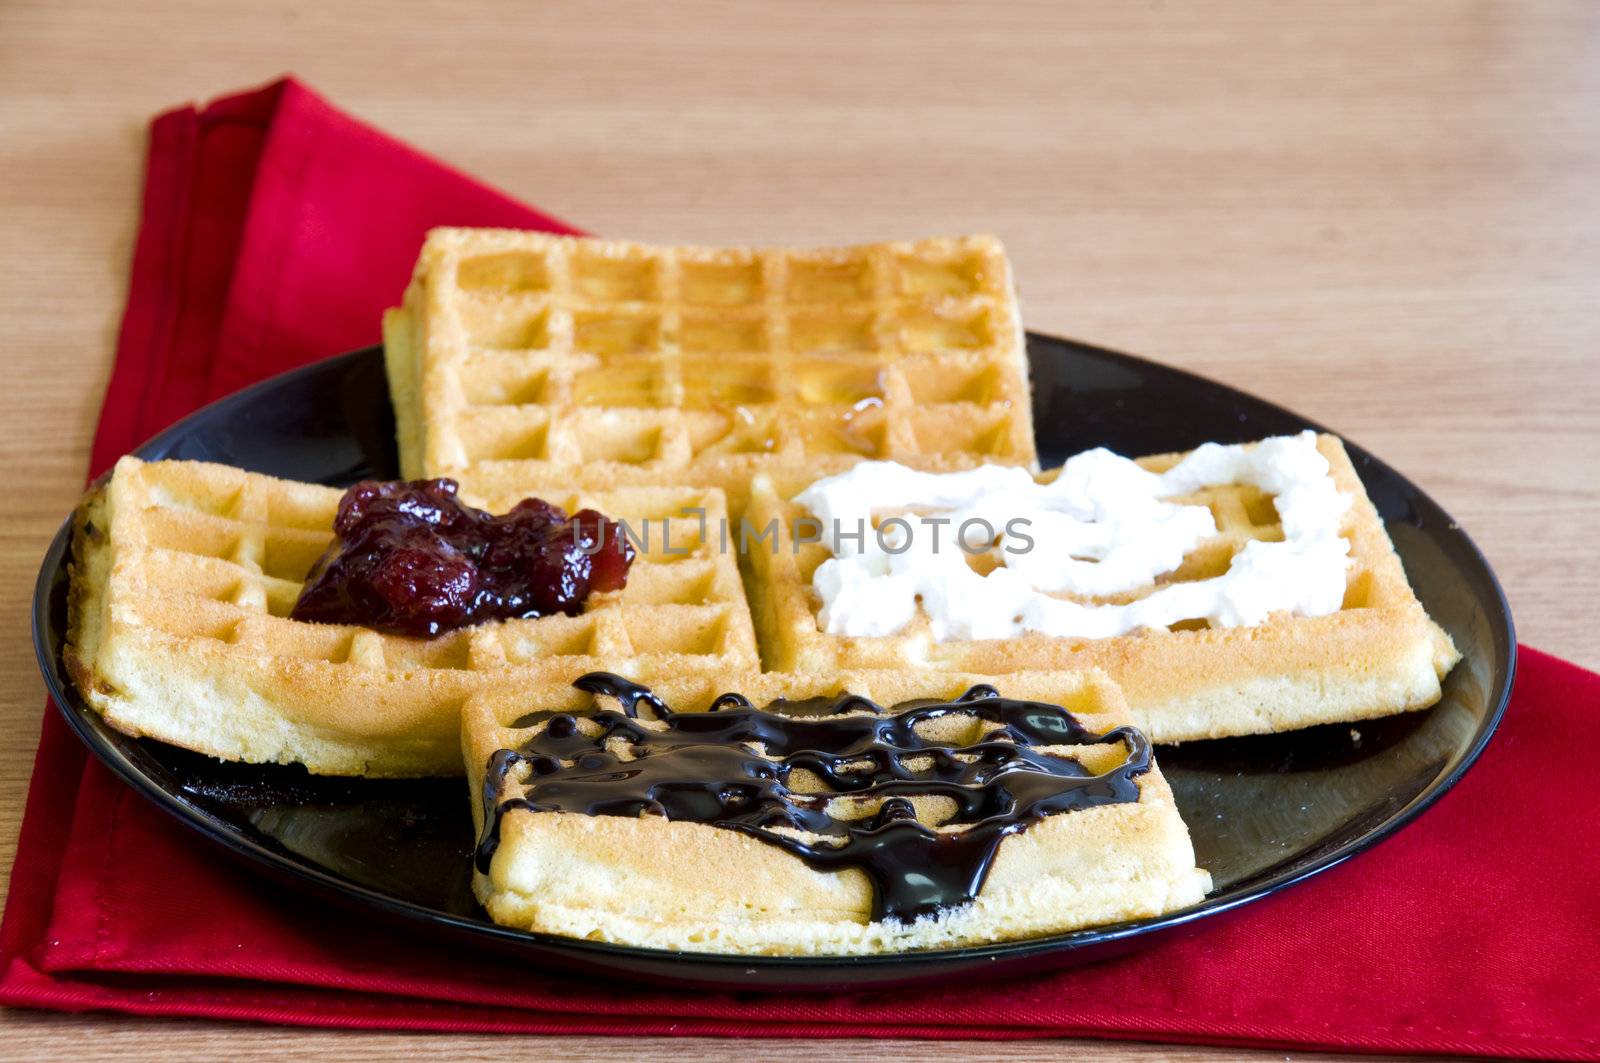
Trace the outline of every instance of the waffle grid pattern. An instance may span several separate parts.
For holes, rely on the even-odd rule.
[[[806,251],[676,248],[492,230],[437,230],[428,238],[403,310],[392,316],[386,329],[407,475],[478,475],[487,483],[547,482],[566,471],[601,478],[728,485],[764,468],[838,468],[860,458],[1032,464],[1034,451],[1020,320],[1003,251],[993,238],[977,237]]]
[[[587,505],[629,521],[639,553],[624,591],[599,596],[582,615],[507,621],[454,631],[431,640],[389,635],[350,625],[307,624],[288,619],[306,574],[332,539],[331,525],[342,491],[258,476],[223,466],[170,462],[147,464],[124,458],[117,471],[113,544],[122,563],[112,580],[111,594],[138,622],[181,638],[223,641],[251,653],[392,671],[439,669],[485,673],[565,656],[573,666],[616,667],[634,661],[663,665],[690,664],[689,658],[749,661],[755,650],[734,561],[701,538],[700,509],[714,522],[725,514],[720,499],[712,490],[639,488],[547,498],[570,511]],[[518,500],[489,499],[486,508],[503,512]]]

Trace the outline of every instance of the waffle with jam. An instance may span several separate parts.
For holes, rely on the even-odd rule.
[[[688,487],[638,487],[545,496],[571,513],[589,507],[655,531],[638,549],[623,589],[589,596],[578,613],[488,622],[418,638],[357,623],[310,622],[293,616],[308,573],[330,545],[342,491],[205,463],[122,458],[108,482],[81,505],[75,536],[67,664],[81,692],[113,727],[229,760],[302,763],[318,774],[379,775],[460,774],[460,708],[467,695],[491,685],[563,684],[593,668],[624,669],[640,677],[702,671],[735,678],[756,667],[756,652],[748,610],[734,559],[700,538],[700,512],[717,521],[727,512],[719,490]],[[499,514],[521,499],[477,499]]]
[[[1314,442],[1347,506],[1333,535],[1349,546],[1341,600],[1333,571],[1328,616],[1278,612],[1242,627],[1189,619],[1108,637],[938,638],[921,600],[901,630],[864,637],[827,632],[815,577],[838,544],[799,531],[809,486],[879,460],[934,474],[999,465],[1031,486],[1036,465],[1026,352],[1008,260],[993,238],[969,237],[813,250],[667,247],[499,230],[442,229],[429,234],[402,305],[384,318],[385,350],[403,474],[416,481],[338,491],[201,463],[124,461],[81,508],[75,539],[67,664],[88,701],[112,726],[234,761],[303,763],[314,772],[357,775],[468,774],[479,835],[474,886],[493,919],[523,929],[667,949],[830,956],[978,944],[1161,914],[1197,902],[1209,885],[1149,744],[1360,719],[1432,705],[1457,652],[1423,610],[1341,444],[1331,436]],[[1224,574],[1249,545],[1285,539],[1273,495],[1227,482],[1172,501],[1206,507],[1217,529],[1147,587],[1079,602],[1118,606]],[[626,524],[634,534],[625,547],[572,550]],[[1179,454],[1140,459],[1154,473],[1175,467]],[[981,577],[1005,562],[993,552],[971,561]],[[878,504],[873,520],[917,514]],[[742,525],[774,538],[744,543]]]

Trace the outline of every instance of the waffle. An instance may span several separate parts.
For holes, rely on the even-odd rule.
[[[452,476],[479,493],[500,494],[543,483],[707,485],[724,489],[737,518],[753,473],[798,486],[864,458],[892,459],[931,469],[960,468],[986,462],[1032,465],[1035,460],[1023,335],[1004,249],[990,236],[816,250],[663,247],[504,230],[439,229],[428,236],[403,304],[385,319],[386,356],[405,476]]]
[[[504,813],[488,873],[475,874],[475,890],[491,916],[502,925],[572,937],[675,950],[748,954],[839,955],[965,945],[1047,934],[1164,913],[1197,903],[1209,888],[1209,875],[1196,868],[1193,848],[1166,781],[1154,767],[1138,778],[1138,801],[1046,816],[1003,841],[975,902],[941,917],[904,924],[871,918],[872,888],[860,870],[821,871],[767,842],[725,828],[649,815],[631,817],[514,810]],[[1128,722],[1121,693],[1099,673],[1036,672],[997,680],[968,675],[896,670],[801,676],[766,673],[737,687],[758,707],[778,697],[797,699],[857,692],[887,706],[917,699],[951,700],[978,682],[996,683],[1003,695],[1063,705],[1096,733]],[[595,697],[569,687],[487,692],[469,700],[463,714],[463,743],[480,833],[488,808],[523,791],[512,774],[486,792],[487,769],[496,751],[517,748],[544,725],[516,726],[531,710],[592,710]],[[682,674],[666,677],[653,688],[674,709],[704,709],[725,686],[722,677]],[[1091,772],[1107,771],[1125,756],[1121,743],[1051,750],[1076,753]]]
[[[1211,628],[1203,621],[1187,621],[1172,628],[1101,639],[1064,638],[1032,632],[1006,640],[933,640],[925,615],[894,636],[856,638],[821,631],[812,574],[831,553],[820,543],[795,543],[792,530],[806,511],[771,484],[757,483],[747,519],[759,529],[775,519],[778,529],[775,547],[759,544],[748,552],[750,601],[766,668],[810,672],[865,668],[948,670],[995,675],[1050,669],[1101,668],[1124,688],[1136,723],[1158,743],[1289,730],[1321,723],[1350,721],[1428,707],[1441,697],[1440,680],[1459,657],[1448,636],[1429,619],[1411,589],[1383,526],[1338,438],[1323,435],[1317,442],[1339,489],[1354,499],[1340,530],[1352,545],[1347,591],[1340,611],[1320,618],[1280,616],[1253,627]],[[1214,487],[1176,501],[1208,505],[1220,532],[1191,553],[1180,568],[1154,586],[1220,575],[1247,540],[1283,538],[1271,499],[1251,486]],[[1140,459],[1145,468],[1161,473],[1184,457],[1170,454]],[[1153,588],[1104,600],[1125,603]]]
[[[624,488],[608,492],[543,495],[569,511],[587,505],[651,530],[623,591],[593,596],[582,614],[486,624],[423,641],[355,627],[288,620],[308,569],[330,543],[340,490],[280,480],[219,465],[123,458],[109,481],[79,510],[66,663],[89,703],[115,728],[231,760],[302,763],[315,773],[387,776],[460,773],[459,711],[469,693],[500,684],[518,686],[603,668],[641,677],[706,670],[727,674],[755,666],[757,651],[734,558],[700,539],[700,520],[683,511],[703,508],[711,521],[726,515],[722,493],[704,488]],[[466,499],[491,511],[507,511],[519,497]]]

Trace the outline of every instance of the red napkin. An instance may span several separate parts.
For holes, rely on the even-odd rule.
[[[1600,1059],[1600,794],[1590,777],[1600,757],[1600,676],[1525,648],[1514,699],[1500,733],[1469,776],[1416,824],[1371,852],[1312,881],[1133,956],[1047,976],[913,992],[770,996],[626,988],[413,940],[394,926],[331,911],[236,864],[136,796],[87,756],[52,710],[47,712],[0,938],[0,1002],[31,1007],[247,1019],[324,1026],[563,1033],[996,1038],[1075,1035],[1239,1045]],[[93,455],[96,470],[194,406],[272,373],[378,339],[379,312],[398,298],[425,229],[436,224],[500,224],[573,231],[341,114],[300,84],[288,81],[155,120],[143,217],[118,357]]]

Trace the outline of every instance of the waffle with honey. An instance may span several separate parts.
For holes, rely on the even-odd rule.
[[[1197,903],[1210,887],[1169,789],[1141,736],[1112,731],[1129,721],[1121,692],[1100,673],[1037,672],[1000,678],[895,670],[756,676],[739,688],[751,707],[856,694],[888,707],[959,699],[976,684],[995,684],[991,693],[1063,707],[1102,744],[1041,745],[1032,751],[1077,759],[1096,800],[1089,806],[1025,819],[1004,830],[986,877],[970,900],[902,920],[882,914],[883,882],[854,867],[819,869],[767,838],[715,825],[703,816],[642,812],[608,797],[603,815],[550,809],[531,788],[568,770],[581,777],[558,785],[570,797],[587,784],[662,778],[649,749],[618,737],[597,711],[614,706],[613,693],[587,693],[572,686],[484,693],[469,700],[463,714],[463,743],[481,841],[474,890],[497,923],[532,931],[653,948],[740,954],[845,955],[968,945],[1041,935],[1165,913]],[[813,807],[826,800],[827,816],[848,820],[881,815],[889,799],[907,803],[896,812],[940,833],[937,849],[962,852],[962,836],[985,825],[957,822],[950,799],[917,792],[932,763],[913,754],[889,770],[896,778],[879,792],[785,766],[779,749],[746,743],[734,753],[759,768],[730,784],[735,790],[775,773],[793,790],[781,799]],[[1006,744],[985,720],[938,710],[915,727],[917,736],[944,745],[951,759],[994,759]],[[661,678],[651,689],[679,718],[690,709],[687,740],[700,743],[714,722],[703,715],[723,688],[716,680],[686,672]],[[593,747],[561,761],[532,752],[531,742],[558,734],[561,746]],[[807,734],[797,747],[807,762],[829,755],[828,743]],[[648,737],[668,726],[659,721],[635,725],[612,712],[611,724]],[[910,861],[896,865],[914,890],[926,879]],[[639,790],[646,804],[673,796],[656,786]],[[724,792],[719,799],[742,808],[753,798]],[[614,759],[644,770],[612,772],[603,763]],[[697,775],[664,789],[692,789],[705,781]],[[1114,780],[1143,749],[1143,767]],[[864,837],[878,842],[885,830],[873,821]],[[790,831],[784,838],[802,844],[817,838]],[[845,763],[844,778],[871,765]],[[846,702],[847,716],[873,712]]]
[[[1215,628],[1203,620],[1103,639],[1069,638],[1031,632],[1007,639],[937,641],[921,613],[899,633],[878,638],[828,634],[819,625],[820,600],[811,583],[814,572],[832,554],[824,543],[796,541],[806,510],[770,483],[757,482],[747,520],[759,530],[775,524],[777,541],[748,550],[750,598],[765,667],[782,671],[821,672],[865,667],[1027,675],[1035,669],[1101,668],[1124,688],[1136,723],[1160,743],[1289,730],[1323,723],[1351,721],[1429,707],[1441,698],[1441,680],[1459,656],[1448,636],[1428,617],[1409,584],[1386,532],[1338,438],[1324,434],[1316,441],[1338,489],[1353,499],[1338,532],[1351,544],[1347,584],[1341,609],[1327,616],[1275,615],[1260,625]],[[1172,583],[1221,575],[1247,541],[1284,537],[1271,497],[1250,486],[1228,485],[1171,500],[1209,506],[1219,531],[1189,554],[1178,569],[1143,591],[1090,601],[1126,602]],[[1139,459],[1142,466],[1156,473],[1172,468],[1184,455],[1168,454]]]
[[[726,505],[717,489],[686,487],[630,488],[542,495],[568,511],[590,505],[647,532],[624,590],[592,596],[582,614],[482,624],[422,640],[350,626],[289,619],[309,569],[333,539],[332,524],[342,492],[211,464],[123,458],[106,484],[87,499],[78,514],[66,661],[80,691],[114,728],[231,760],[302,763],[315,773],[362,775],[460,774],[459,707],[470,693],[493,686],[562,681],[597,667],[642,676],[696,672],[735,676],[756,667],[756,651],[746,602],[733,558],[702,539],[702,520],[719,521]],[[468,499],[493,513],[509,510],[518,497]]]
[[[479,493],[502,494],[545,483],[692,484],[721,487],[738,516],[753,473],[796,487],[865,458],[892,459],[935,470],[991,462],[1031,465],[1035,462],[1025,349],[1009,264],[997,240],[980,236],[814,250],[672,247],[504,230],[442,229],[429,233],[402,305],[385,318],[386,357],[405,476],[452,476]]]

